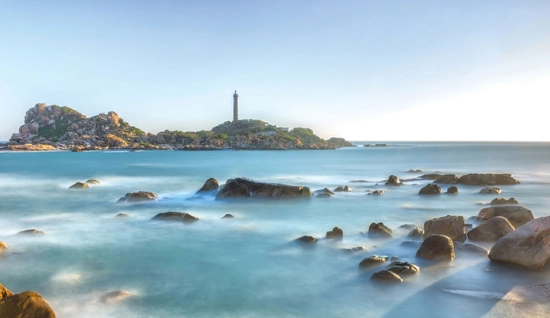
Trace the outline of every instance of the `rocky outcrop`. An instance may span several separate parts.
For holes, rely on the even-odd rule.
[[[497,187],[485,187],[480,190],[481,195],[482,194],[501,194],[501,189]]]
[[[447,184],[457,184],[459,179],[457,175],[453,174],[446,174],[440,176],[436,179],[435,179],[434,183]]]
[[[425,174],[419,177],[420,179],[429,180],[435,180],[441,177],[443,175],[438,173],[437,173],[434,173],[430,174]]]
[[[339,239],[343,238],[343,231],[342,229],[338,227],[334,227],[331,231],[327,231],[326,236],[327,239]]]
[[[159,213],[154,217],[150,220],[161,221],[176,221],[188,223],[189,222],[193,222],[199,220],[197,217],[193,216],[190,214],[182,212],[166,212],[162,213]]]
[[[326,142],[333,145],[338,148],[345,147],[354,147],[356,146],[342,138],[339,138],[333,137],[329,139]]]
[[[53,151],[59,149],[49,144],[33,144],[27,143],[25,144],[8,144],[6,147],[7,150],[14,151]],[[15,135],[17,135],[18,134],[14,134],[13,136],[12,134],[12,139],[13,141]]]
[[[392,231],[390,228],[386,226],[382,223],[372,223],[369,227],[368,234],[369,237],[378,238],[392,238]]]
[[[520,203],[515,199],[513,197],[508,199],[502,198],[499,197],[494,199],[489,203],[492,205],[516,205]]]
[[[28,236],[35,235],[42,235],[46,234],[42,231],[34,229],[31,229],[27,230],[21,231],[16,234],[21,235],[30,235]]]
[[[394,261],[389,265],[387,270],[401,276],[406,275],[418,274],[420,272],[420,268],[416,265],[407,262],[399,261]]]
[[[442,193],[440,186],[434,183],[430,183],[423,187],[419,192],[419,194],[423,195],[427,195],[440,194]]]
[[[197,192],[197,193],[210,192],[217,191],[219,187],[219,185],[218,181],[214,178],[209,178],[204,184]]]
[[[448,237],[444,235],[432,234],[425,238],[417,252],[416,257],[422,258],[430,260],[441,261],[449,261],[455,259],[454,245],[452,240]]]
[[[12,318],[55,318],[56,316],[53,310],[49,305],[41,296],[41,295],[33,291],[26,291],[18,294],[14,294],[2,285],[0,283],[0,317]]]
[[[500,206],[488,207],[481,209],[478,215],[478,220],[486,220],[496,216],[500,216],[504,217],[516,228],[521,226],[534,219],[532,212],[528,209],[523,206],[505,206]]]
[[[352,189],[350,187],[346,185],[347,186],[339,186],[333,191],[336,192],[352,192]]]
[[[425,240],[428,236],[435,234],[445,235],[453,240],[464,242],[466,238],[466,234],[464,218],[463,216],[453,216],[449,215],[444,217],[436,218],[432,219],[425,222],[424,227],[424,236]]]
[[[216,196],[216,200],[227,199],[247,198],[250,197],[250,191],[246,184],[241,184],[234,180],[228,180],[224,186],[219,190]]]
[[[474,228],[467,233],[468,238],[473,241],[479,241],[492,242],[496,241],[501,237],[515,230],[511,223],[505,218],[501,216],[496,216],[488,219],[484,221]]]
[[[495,174],[489,173],[483,174],[476,173],[464,175],[459,178],[458,183],[469,185],[481,185],[485,186],[496,185],[511,185],[520,183],[520,181],[514,178],[513,178],[511,174]]]
[[[224,187],[219,190],[216,196],[216,200],[232,198],[244,198],[248,197],[259,198],[297,198],[312,197],[312,192],[308,187],[296,186],[281,184],[257,182],[247,178],[236,178],[228,180]]]
[[[363,269],[367,269],[373,267],[385,264],[387,260],[387,257],[382,257],[374,255],[363,259],[359,264],[359,268]]]
[[[371,276],[371,280],[374,280],[384,282],[401,283],[404,281],[403,280],[400,276],[393,272],[388,270],[384,270],[376,272]]]
[[[76,183],[70,186],[69,189],[88,189],[89,187],[88,183],[76,182]]]
[[[158,197],[156,193],[145,191],[137,191],[139,192],[134,192],[128,193],[123,197],[118,200],[117,203],[124,202],[136,202],[153,201],[157,199]]]
[[[510,263],[533,269],[538,269],[543,267],[547,262],[550,257],[550,216],[535,219],[500,238],[492,247],[489,254],[489,258],[493,261]]]
[[[447,191],[448,194],[457,194],[459,193],[458,188],[457,186],[452,186],[448,188]]]
[[[399,186],[403,185],[403,184],[400,179],[396,176],[394,175],[390,175],[385,185],[392,186]]]

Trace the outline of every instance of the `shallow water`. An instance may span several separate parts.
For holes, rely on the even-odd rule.
[[[406,173],[410,169],[422,169],[424,173],[510,172],[523,182],[519,185],[502,186],[502,197],[514,197],[537,217],[549,214],[550,145],[545,143],[398,143],[400,147],[376,148],[346,148],[333,151],[218,151],[212,152],[154,151],[133,152],[117,151],[75,153],[60,152],[40,153],[0,152],[0,239],[11,247],[0,258],[0,282],[15,292],[35,290],[48,300],[59,317],[255,317],[259,316],[312,317],[366,316],[371,317],[479,317],[527,317],[550,315],[550,308],[545,301],[527,302],[516,296],[515,289],[550,282],[549,271],[528,272],[492,263],[485,257],[458,252],[454,262],[438,264],[415,259],[416,248],[401,246],[408,232],[398,227],[407,223],[422,224],[429,218],[452,214],[470,217],[496,196],[478,194],[480,187],[459,186],[460,194],[423,197],[416,194],[426,180],[411,181],[399,188],[385,187],[382,182],[392,173],[403,179],[418,177],[418,173]],[[348,185],[355,190],[350,193],[337,193],[333,198],[280,201],[260,201],[220,202],[209,196],[194,200],[194,194],[208,177],[214,177],[221,182],[236,176],[246,176],[257,180],[304,185],[316,189]],[[421,273],[396,286],[380,285],[369,280],[374,270],[362,272],[357,268],[360,261],[370,255],[396,256],[421,266]],[[340,241],[321,240],[311,249],[290,242],[303,235],[322,237],[335,226],[344,229],[344,239]],[[167,211],[187,212],[202,219],[192,224],[150,222],[153,215]],[[161,199],[157,202],[138,204],[115,204],[125,193],[139,190],[154,191]],[[383,222],[396,232],[393,240],[374,240],[360,234],[372,222]],[[116,302],[106,303],[99,301],[100,295],[115,290],[127,290],[135,296]],[[93,178],[102,182],[84,191],[66,189],[72,184]],[[45,231],[45,236],[23,237],[15,234],[30,227]],[[367,196],[365,190],[386,189],[383,197]],[[339,248],[363,246],[369,251],[348,253]],[[128,213],[129,219],[114,219],[117,213]],[[220,219],[226,212],[235,215],[235,219]],[[349,183],[359,179],[367,179],[369,183]]]

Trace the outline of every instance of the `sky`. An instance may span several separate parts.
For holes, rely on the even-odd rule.
[[[25,112],[39,102],[71,107],[90,117],[104,112],[115,111],[126,121],[148,132],[155,133],[166,129],[187,131],[206,130],[232,118],[232,96],[235,89],[239,94],[239,118],[260,119],[281,127],[309,127],[322,138],[341,137],[349,140],[488,141],[550,141],[546,118],[550,107],[550,1],[464,0],[369,1],[287,0],[267,1],[215,0],[177,1],[157,0],[105,1],[101,0],[57,1],[0,0],[0,140],[7,140],[22,125]]]

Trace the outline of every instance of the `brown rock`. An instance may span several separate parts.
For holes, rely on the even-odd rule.
[[[235,217],[231,214],[226,214],[221,218],[224,219],[234,218]]]
[[[343,236],[343,230],[338,227],[334,227],[332,230],[327,232],[326,234],[326,238],[329,239],[341,239]]]
[[[95,179],[90,179],[85,182],[88,184],[100,184],[100,181]]]
[[[16,234],[23,235],[42,235],[46,234],[42,231],[41,231],[34,229],[28,229],[30,230],[25,230],[18,233]]]
[[[523,206],[503,205],[505,206],[500,206],[488,207],[481,209],[478,215],[478,219],[482,220],[486,220],[496,216],[501,216],[506,218],[511,223],[514,228],[517,228],[521,226],[534,219],[532,212],[528,209]]]
[[[226,199],[241,198],[246,198],[250,197],[250,191],[246,184],[241,184],[234,180],[229,180],[218,192],[216,196],[216,200]]]
[[[117,203],[120,202],[135,202],[152,201],[157,199],[158,197],[156,193],[145,191],[140,191],[136,192],[128,193],[124,197],[119,199]]]
[[[453,174],[445,174],[435,179],[434,183],[449,184],[457,184],[457,183],[459,179],[457,175]]]
[[[123,300],[134,295],[129,292],[120,290],[121,291],[114,291],[103,294],[100,298],[100,301],[106,303],[110,303]]]
[[[339,186],[333,191],[336,192],[352,192],[352,189],[348,186]]]
[[[501,189],[497,187],[485,187],[480,190],[481,195],[482,194],[501,194]]]
[[[464,242],[466,238],[465,224],[463,216],[453,216],[449,215],[444,217],[436,218],[426,221],[424,225],[424,239],[433,234],[438,234],[445,235],[453,240]]]
[[[89,185],[87,183],[77,182],[76,183],[70,186],[69,189],[88,189],[89,187]]]
[[[427,195],[438,194],[442,193],[440,186],[434,183],[430,183],[423,187],[419,192],[419,194],[423,195]]]
[[[199,220],[199,219],[195,217],[190,214],[181,212],[163,212],[165,213],[160,213],[155,216],[150,220],[165,221],[170,221],[189,222],[193,222]]]
[[[219,185],[218,181],[214,178],[209,178],[204,184],[197,192],[197,193],[206,192],[217,191],[219,187]]]
[[[399,186],[403,185],[403,184],[398,177],[394,175],[390,175],[387,182],[386,181],[385,185],[394,186]]]
[[[384,270],[376,272],[371,276],[371,280],[384,281],[384,282],[401,283],[403,282],[403,279],[398,275],[391,271],[387,270]]]
[[[129,217],[129,215],[125,213],[120,213],[118,214],[114,217],[121,218]]]
[[[371,237],[375,237],[392,238],[392,230],[386,226],[382,223],[373,223],[369,226],[368,235]]]
[[[10,291],[0,284],[0,317],[12,318],[55,318],[56,316],[54,312],[47,302],[38,293],[31,291],[26,291],[19,294],[14,294]]]
[[[499,198],[501,197],[493,199],[490,203],[492,205],[516,205],[520,203],[512,197],[508,199],[502,198]]]
[[[297,241],[305,243],[315,243],[317,240],[317,238],[311,236],[305,235],[297,239]]]
[[[447,191],[448,194],[457,194],[459,193],[458,188],[457,186],[452,186],[448,188]]]
[[[467,236],[470,240],[475,241],[479,241],[492,242],[496,241],[501,237],[515,230],[515,229],[511,224],[505,217],[500,216],[496,216],[486,220],[481,223],[476,227],[468,232]]]
[[[511,174],[494,174],[490,173],[484,174],[475,173],[471,174],[464,175],[459,178],[458,183],[469,185],[509,185],[521,183],[517,179],[513,178]]]
[[[422,258],[430,260],[441,261],[449,261],[455,259],[454,246],[453,241],[448,237],[444,235],[432,234],[425,238],[417,252],[416,257]]]
[[[397,261],[393,261],[388,267],[388,271],[390,271],[398,275],[406,275],[417,274],[420,272],[420,268],[416,265],[407,262]]]
[[[412,230],[411,230],[408,235],[407,237],[412,238],[423,238],[424,234],[424,230],[420,228],[416,228]]]
[[[366,269],[372,267],[378,266],[386,263],[387,259],[387,257],[382,257],[374,255],[363,259],[359,264],[359,268]]]

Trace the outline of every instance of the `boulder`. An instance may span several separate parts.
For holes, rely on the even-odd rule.
[[[457,184],[457,183],[459,179],[457,175],[453,174],[447,174],[439,176],[437,179],[435,179],[434,183],[449,184]]]
[[[343,231],[342,229],[338,227],[334,227],[332,230],[327,232],[326,234],[326,238],[329,239],[341,239],[343,236]]]
[[[217,191],[219,187],[219,185],[218,181],[214,178],[209,178],[204,184],[196,193],[207,192]]]
[[[402,283],[403,279],[398,275],[391,271],[387,270],[383,270],[381,271],[376,272],[371,276],[371,280],[374,280],[388,282]]]
[[[386,226],[382,223],[372,223],[369,227],[368,234],[371,237],[393,238],[391,237],[392,230]]]
[[[475,173],[471,174],[464,175],[459,178],[458,183],[469,185],[509,185],[518,184],[521,182],[514,178],[513,178],[511,174],[494,174],[490,173],[484,174]]]
[[[193,222],[199,220],[199,219],[195,217],[190,214],[182,212],[165,212],[163,213],[159,213],[154,217],[150,220],[165,221],[170,221],[189,222]]]
[[[318,190],[313,193],[315,193],[317,197],[324,198],[328,198],[333,196],[334,194],[334,192],[333,192],[327,188],[323,188],[325,189]]]
[[[247,178],[236,178],[228,180],[225,186],[220,190],[216,196],[216,199],[233,198],[241,198],[250,196],[256,198],[295,198],[312,197],[312,192],[308,187],[287,185],[283,184],[257,182]]]
[[[349,253],[355,252],[366,251],[366,248],[362,246],[358,246],[356,247],[347,248],[343,248],[340,250],[347,252],[351,252]]]
[[[427,195],[438,194],[442,193],[440,186],[434,183],[430,183],[423,187],[419,192],[419,194],[423,195]]]
[[[422,239],[424,235],[424,230],[420,228],[416,228],[412,230],[411,230],[408,235],[407,237],[412,238],[418,238]]]
[[[481,189],[479,193],[482,194],[501,194],[501,189],[497,187],[485,187]]]
[[[452,186],[448,188],[447,191],[448,194],[457,194],[459,193],[458,188],[457,186]]]
[[[502,198],[499,198],[501,197],[493,199],[490,203],[492,205],[516,205],[520,203],[512,197],[508,199]]]
[[[380,196],[384,194],[384,190],[375,190],[373,191],[368,193],[368,195],[373,195]]]
[[[69,189],[88,189],[89,187],[88,183],[76,182],[76,183],[70,186]]]
[[[305,235],[297,239],[297,241],[305,243],[315,243],[317,240],[317,238],[311,236]]]
[[[420,179],[429,180],[436,180],[442,176],[441,174],[437,173],[433,173],[431,174],[426,174],[419,177]]]
[[[156,200],[158,197],[156,193],[145,191],[139,191],[137,192],[127,193],[124,197],[120,198],[117,202],[135,202],[152,201]]]
[[[504,205],[500,206],[488,207],[481,209],[478,215],[478,220],[486,220],[496,216],[500,216],[504,217],[511,223],[514,228],[517,228],[521,226],[534,219],[532,212],[528,209],[523,206]]]
[[[26,291],[18,294],[14,294],[2,285],[0,283],[0,317],[12,318],[55,318],[56,316],[53,310],[45,300],[38,293],[31,291]]]
[[[85,182],[88,184],[100,184],[100,181],[95,179],[90,179]]]
[[[466,238],[466,234],[464,218],[463,216],[453,216],[449,215],[444,217],[436,218],[426,221],[424,225],[424,239],[433,234],[437,234],[444,235],[448,237],[453,240],[464,242]]]
[[[419,228],[420,227],[415,224],[404,224],[398,227],[400,228],[407,229],[407,230],[411,230]]]
[[[387,257],[382,257],[374,255],[363,259],[359,264],[359,268],[366,269],[372,267],[378,266],[386,263],[387,259]]]
[[[216,200],[225,199],[242,198],[246,198],[250,197],[250,190],[245,184],[241,184],[234,180],[229,180],[218,192],[216,196]]]
[[[118,291],[114,291],[103,294],[100,298],[100,301],[104,303],[110,303],[123,300],[134,295],[129,292],[120,290]]]
[[[422,173],[422,170],[418,169],[410,169],[406,172],[411,173]]]
[[[488,254],[488,250],[480,246],[473,244],[469,243],[453,242],[455,250],[456,251],[466,252],[471,253],[478,254],[486,258]]]
[[[125,213],[120,213],[118,214],[114,217],[120,218],[124,218],[129,217],[129,215]]]
[[[18,232],[17,234],[22,235],[42,235],[46,234],[42,231],[34,229],[28,229],[30,230],[26,230]]]
[[[346,185],[347,186],[339,186],[333,191],[336,192],[352,192],[352,189],[350,187]]]
[[[515,230],[511,223],[504,217],[500,216],[496,216],[486,220],[481,223],[476,227],[467,233],[468,238],[473,241],[494,242],[503,236]]]
[[[399,261],[394,261],[389,265],[387,270],[392,272],[398,275],[406,275],[417,274],[420,272],[420,268],[416,265],[407,262]]]
[[[6,249],[7,251],[8,247],[6,243],[1,241],[0,242],[0,254],[2,254]]]
[[[399,186],[403,185],[403,184],[398,177],[394,175],[390,175],[387,182],[386,181],[385,185],[394,186]]]
[[[221,218],[224,219],[234,218],[235,217],[231,214],[226,214]]]
[[[547,262],[550,257],[550,215],[533,220],[500,238],[492,247],[489,254],[489,258],[493,261],[510,263],[522,266],[531,269],[538,269],[543,267]]]
[[[449,261],[455,259],[454,246],[453,241],[448,237],[444,235],[432,234],[425,238],[417,252],[416,257],[422,258],[430,260],[441,261]]]

